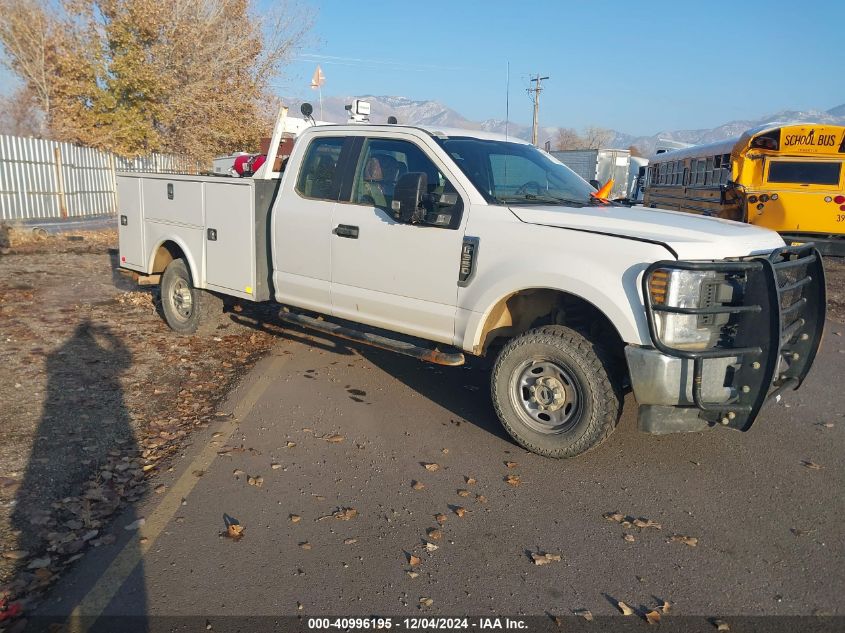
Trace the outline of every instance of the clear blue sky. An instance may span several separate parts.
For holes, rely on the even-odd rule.
[[[480,1],[466,0],[407,2],[403,0],[309,0],[317,15],[311,40],[275,87],[282,96],[315,97],[307,86],[318,60],[327,78],[323,95],[375,94],[439,100],[471,119],[505,118],[506,63],[510,62],[510,120],[530,124],[532,106],[525,92],[530,74],[550,75],[541,98],[541,124],[580,128],[593,124],[635,134],[651,134],[663,130],[710,127],[735,119],[756,118],[784,109],[826,109],[845,103],[845,3],[837,0],[697,2],[683,0],[579,2],[564,0]]]

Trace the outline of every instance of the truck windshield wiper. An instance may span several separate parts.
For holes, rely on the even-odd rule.
[[[541,203],[564,204],[574,206],[584,206],[588,203],[582,199],[581,201],[551,196],[547,196],[532,194],[526,194],[522,196],[506,196],[498,197],[497,200],[504,203],[511,203],[515,202],[524,203]]]

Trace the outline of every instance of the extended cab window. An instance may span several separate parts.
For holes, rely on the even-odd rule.
[[[337,166],[345,139],[340,137],[324,137],[313,140],[308,147],[297,181],[296,190],[304,197],[336,201],[338,197],[340,186],[340,171]]]
[[[451,227],[459,217],[460,203],[456,190],[451,183],[419,147],[408,141],[381,139],[368,139],[365,143],[357,169],[352,192],[352,203],[375,206],[390,213],[395,187],[401,177],[409,173],[425,173],[427,180],[427,191],[436,201],[437,213],[444,216],[437,224]]]

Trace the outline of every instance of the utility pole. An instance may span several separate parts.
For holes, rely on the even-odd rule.
[[[549,79],[548,75],[542,77],[538,74],[531,78],[530,81],[534,82],[534,87],[527,89],[528,94],[533,94],[533,113],[532,136],[532,143],[536,148],[538,145],[538,126],[539,104],[539,96],[543,89],[541,85],[541,81]]]

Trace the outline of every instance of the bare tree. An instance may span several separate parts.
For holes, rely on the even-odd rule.
[[[38,132],[43,133],[51,111],[52,84],[51,67],[53,29],[42,4],[37,0],[0,0],[0,41],[4,54],[1,61],[24,82],[27,98],[34,102],[44,115],[40,120]]]
[[[643,157],[644,153],[635,145],[630,145],[628,149],[632,157]]]
[[[583,139],[585,143],[584,147],[592,149],[599,149],[607,146],[612,140],[614,135],[612,131],[607,129],[595,126],[590,126],[584,131]]]
[[[0,134],[7,134],[19,136],[40,136],[43,128],[43,117],[32,93],[25,86],[14,91],[11,95],[0,97]]]
[[[581,149],[585,147],[583,139],[579,136],[575,130],[570,128],[560,128],[556,141],[557,150],[566,150]]]

